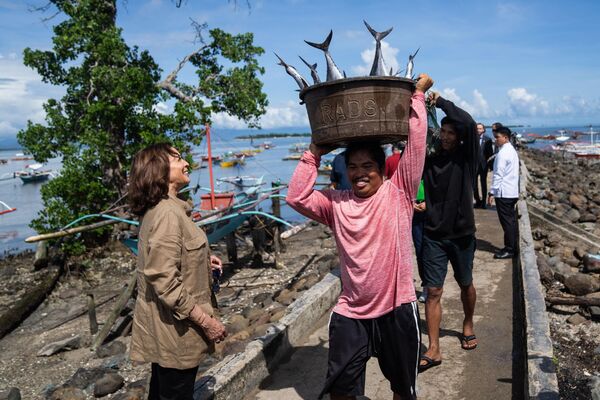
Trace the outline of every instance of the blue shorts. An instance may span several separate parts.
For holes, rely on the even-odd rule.
[[[471,284],[473,279],[472,276],[473,262],[476,244],[475,236],[472,234],[454,239],[446,239],[438,240],[430,238],[426,232],[423,238],[422,260],[423,264],[423,275],[424,287],[432,287],[439,288],[443,287],[448,268],[448,261],[452,266],[456,282],[461,286],[467,286]]]

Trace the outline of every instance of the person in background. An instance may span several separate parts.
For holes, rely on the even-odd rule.
[[[488,163],[488,170],[492,172],[493,168],[494,159],[498,151],[498,147],[496,145],[494,140],[492,140],[492,148],[493,152],[491,157],[489,157],[487,161]],[[499,122],[496,122],[491,125],[492,131],[492,137],[494,137],[495,133],[501,127],[503,127],[503,124]]]
[[[425,212],[426,208],[423,179],[421,180],[413,207],[414,211],[411,230],[417,263],[419,276],[421,281],[422,290],[418,298],[418,302],[425,303],[427,296],[427,289],[424,285],[422,257],[422,248],[425,219]],[[402,141],[397,145],[392,145],[393,154],[386,159],[385,168],[385,174],[387,179],[391,179],[396,170],[405,146]]]
[[[429,76],[421,73],[412,96],[409,114],[409,141],[396,171],[389,180],[384,180],[385,153],[378,142],[353,143],[347,148],[345,156],[347,171],[352,187],[350,191],[329,190],[317,191],[313,189],[321,157],[332,149],[311,145],[310,150],[304,153],[289,183],[286,202],[300,213],[330,227],[335,237],[340,260],[342,291],[330,319],[328,369],[325,386],[319,397],[329,392],[332,400],[353,399],[364,394],[367,361],[373,355],[377,356],[381,371],[390,382],[394,400],[416,399],[416,379],[420,345],[419,317],[413,280],[413,268],[410,232],[415,200],[424,163],[427,126],[424,93],[434,83]]]
[[[148,398],[152,400],[191,400],[199,364],[206,353],[214,350],[214,343],[223,340],[227,334],[223,324],[214,316],[211,287],[213,269],[222,269],[221,260],[210,254],[207,238],[203,230],[197,227],[190,218],[191,207],[177,196],[179,190],[189,183],[189,165],[171,145],[163,143],[149,146],[134,155],[129,181],[128,197],[132,211],[140,217],[137,269],[138,293],[134,313],[130,356],[132,360],[151,363],[151,376]]]
[[[454,277],[460,287],[464,314],[461,339],[461,347],[467,351],[477,348],[478,341],[474,333],[473,321],[476,299],[476,290],[473,283],[472,269],[476,242],[473,203],[473,182],[477,169],[479,157],[479,140],[475,122],[469,114],[435,92],[430,95],[430,100],[447,115],[442,119],[440,128],[441,151],[427,157],[424,169],[425,200],[427,209],[423,241],[423,274],[428,293],[425,307],[429,341],[429,347],[421,357],[419,368],[421,372],[443,363],[439,340],[439,336],[442,312],[441,299],[449,261],[454,271]]]
[[[477,168],[476,177],[473,188],[475,200],[475,207],[486,209],[486,197],[488,192],[487,187],[488,163],[488,159],[493,156],[494,152],[492,142],[490,138],[486,137],[485,132],[486,132],[485,125],[481,123],[477,123],[477,132],[479,136],[479,147],[480,149]],[[481,187],[481,193],[479,190],[479,184]]]
[[[406,143],[401,142],[392,144],[392,154],[386,158],[385,165],[385,169],[384,174],[389,180],[395,172]]]
[[[332,168],[330,176],[331,186],[333,189],[342,190],[351,190],[352,186],[348,178],[346,170],[345,159],[345,152],[340,152],[342,153],[336,155],[332,163]]]
[[[492,182],[488,198],[488,203],[491,207],[493,201],[495,201],[499,220],[504,232],[504,248],[497,252],[493,257],[497,259],[505,259],[514,257],[517,249],[517,221],[515,208],[519,195],[519,158],[517,153],[510,141],[511,133],[510,128],[502,127],[495,132],[495,142],[499,150],[494,162]]]

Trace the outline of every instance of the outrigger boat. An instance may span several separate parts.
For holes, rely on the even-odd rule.
[[[214,185],[212,166],[212,156],[210,148],[210,130],[207,125],[206,131],[209,159],[210,188],[194,187],[185,188],[180,192],[189,192],[194,194],[199,190],[210,191],[200,196],[200,202],[192,212],[192,218],[196,225],[203,228],[207,234],[209,243],[215,243],[236,229],[252,215],[257,215],[271,219],[285,226],[294,227],[289,223],[268,213],[256,210],[256,205],[263,201],[273,197],[285,197],[278,192],[285,189],[285,185],[265,189],[261,189],[264,177],[256,178],[244,176],[218,179],[217,181],[234,185],[239,190],[225,192],[215,190]],[[92,214],[83,216],[68,224],[58,232],[26,238],[26,242],[32,242],[60,237],[102,227],[113,223],[122,222],[135,226],[139,225],[138,221],[130,220],[107,214]],[[121,241],[135,254],[137,254],[137,239],[125,238]],[[86,226],[76,227],[80,222],[93,218],[100,218],[106,220]]]
[[[0,215],[7,214],[16,211],[17,209],[13,207],[10,207],[9,205],[2,201],[0,201]]]
[[[25,183],[39,182],[47,180],[52,174],[52,170],[40,170],[44,165],[37,163],[35,164],[27,165],[23,170],[15,172],[15,176],[17,176]]]

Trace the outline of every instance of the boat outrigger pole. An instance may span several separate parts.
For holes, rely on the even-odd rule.
[[[210,182],[210,204],[211,210],[215,210],[215,197],[214,182],[213,171],[212,154],[211,147],[210,128],[209,124],[205,124],[205,128],[207,140],[208,154],[208,162]]]

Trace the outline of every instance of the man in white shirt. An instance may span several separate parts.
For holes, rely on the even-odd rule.
[[[488,195],[488,203],[491,207],[493,201],[495,201],[499,219],[504,232],[504,248],[495,254],[493,258],[502,259],[513,258],[517,250],[517,222],[515,206],[519,196],[519,159],[516,151],[510,142],[511,130],[505,127],[500,127],[494,133],[495,143],[499,150],[495,158],[494,162],[492,182],[490,191]]]

